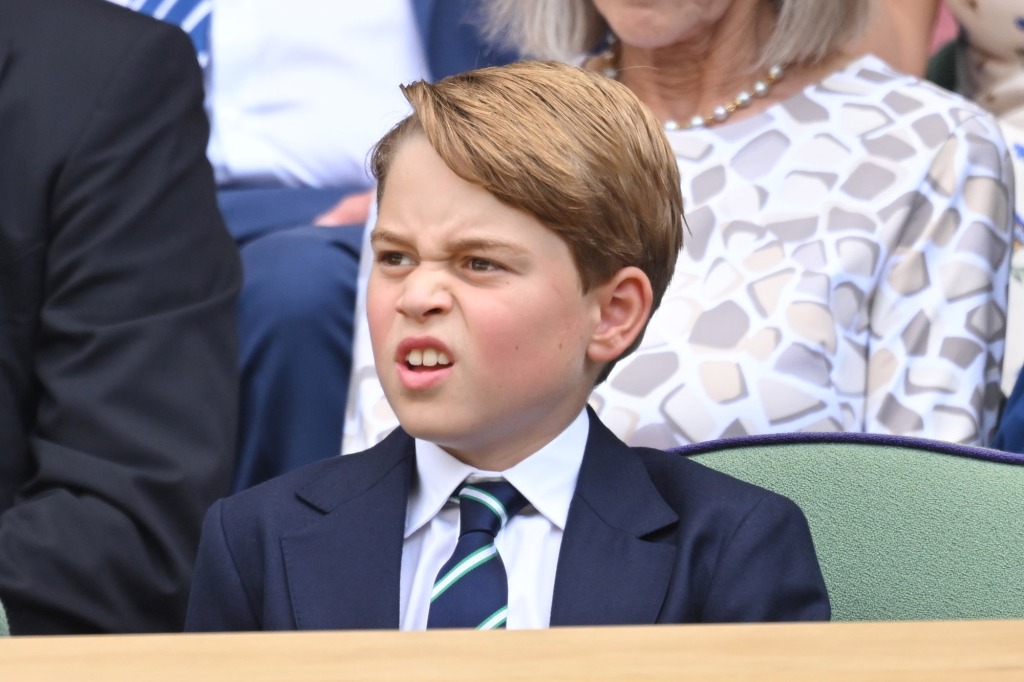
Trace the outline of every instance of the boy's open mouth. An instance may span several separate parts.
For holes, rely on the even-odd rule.
[[[416,371],[429,371],[441,367],[449,366],[451,362],[447,355],[443,352],[430,348],[425,349],[414,349],[409,352],[406,357],[406,366],[410,369]]]

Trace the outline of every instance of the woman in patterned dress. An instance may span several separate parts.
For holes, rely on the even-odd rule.
[[[1016,206],[1014,251],[1010,284],[1006,357],[1004,363],[1003,389],[1008,392],[1016,384],[992,445],[1002,449],[1024,453],[1024,386],[1019,373],[1024,357],[1024,249],[1022,245],[1024,230],[1024,99],[1024,4],[1019,0],[947,0],[946,4],[962,28],[958,39],[944,54],[953,57],[953,83],[943,83],[977,103],[996,117],[1014,162]]]
[[[905,434],[976,444],[990,441],[998,415],[1012,218],[1009,157],[994,120],[973,103],[895,70],[874,56],[853,57],[842,50],[864,19],[865,4],[839,0],[492,0],[492,28],[530,56],[576,61],[627,84],[661,118],[680,165],[688,231],[674,280],[640,347],[595,390],[591,401],[605,423],[630,444],[660,447],[733,436],[788,431],[856,431]],[[382,437],[393,425],[358,339],[345,451],[360,449]]]

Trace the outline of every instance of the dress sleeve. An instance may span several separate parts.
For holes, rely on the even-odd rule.
[[[878,276],[870,313],[865,431],[913,435],[975,445],[988,443],[992,438],[1001,401],[1000,378],[1005,332],[1013,198],[1011,161],[994,120],[967,107],[952,112],[960,120],[934,154],[918,190],[907,194],[883,210],[883,218],[900,223]]]

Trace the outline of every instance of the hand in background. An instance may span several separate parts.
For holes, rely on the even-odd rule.
[[[374,188],[361,193],[351,194],[346,196],[331,208],[316,218],[313,224],[323,227],[337,227],[355,224],[362,225],[367,221],[370,207],[375,197],[376,189]]]

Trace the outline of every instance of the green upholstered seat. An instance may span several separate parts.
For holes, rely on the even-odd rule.
[[[1024,456],[911,438],[854,434],[780,434],[703,443],[677,449],[703,464],[780,493],[796,501],[807,516],[830,595],[835,620],[895,620],[993,618],[1024,618]]]
[[[0,606],[0,636],[7,636],[10,634],[9,627],[5,612],[1,603]]]

